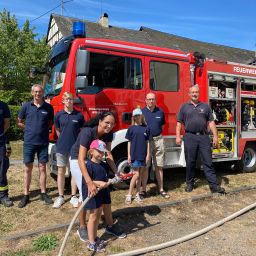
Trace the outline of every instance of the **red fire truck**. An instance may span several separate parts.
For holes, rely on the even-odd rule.
[[[46,95],[51,96],[51,103],[56,113],[62,109],[62,94],[66,91],[75,94],[75,108],[83,113],[87,121],[101,111],[108,110],[116,112],[117,120],[112,147],[112,152],[119,170],[129,172],[130,168],[127,162],[127,142],[125,138],[126,131],[130,123],[132,110],[137,106],[145,107],[145,95],[151,91],[156,95],[157,105],[165,111],[166,123],[163,133],[165,145],[165,167],[185,167],[184,156],[180,147],[175,144],[175,137],[176,115],[182,103],[188,101],[188,89],[191,84],[199,84],[201,94],[200,100],[209,103],[213,111],[218,131],[219,141],[219,146],[213,149],[213,157],[214,161],[231,163],[239,166],[242,171],[256,171],[256,66],[207,59],[200,53],[189,54],[176,50],[114,40],[88,38],[78,29],[79,33],[63,39],[56,44],[51,53],[47,67],[49,77],[46,86]],[[54,151],[54,142],[56,137],[53,131],[50,137],[52,143],[50,149],[50,164],[52,171],[56,170]]]

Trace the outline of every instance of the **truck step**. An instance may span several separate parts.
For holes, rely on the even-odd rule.
[[[165,148],[165,152],[169,152],[180,151],[181,149],[181,147],[179,146],[173,146],[171,147],[167,147]]]

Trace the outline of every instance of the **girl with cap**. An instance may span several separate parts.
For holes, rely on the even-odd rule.
[[[130,185],[128,193],[126,196],[125,203],[130,205],[132,201],[132,193],[136,185],[136,193],[135,200],[140,203],[142,200],[139,194],[140,187],[141,183],[141,175],[146,165],[146,163],[150,161],[150,146],[149,142],[150,134],[149,130],[145,123],[144,117],[140,108],[135,108],[132,113],[132,125],[129,127],[125,137],[128,141],[128,163],[132,166],[134,174],[130,182]]]
[[[85,209],[88,210],[89,216],[87,225],[89,244],[88,242],[87,248],[92,251],[99,252],[105,251],[104,247],[106,244],[104,240],[100,240],[97,236],[97,231],[100,217],[103,209],[103,205],[111,203],[110,193],[107,182],[108,180],[106,168],[107,169],[106,163],[102,162],[102,159],[105,153],[107,152],[106,145],[103,141],[97,139],[92,141],[88,154],[89,159],[86,163],[87,170],[89,175],[91,179],[98,189],[98,193],[93,197],[89,201],[85,206]],[[84,201],[90,193],[89,193],[87,184],[83,178],[82,183],[82,192]]]

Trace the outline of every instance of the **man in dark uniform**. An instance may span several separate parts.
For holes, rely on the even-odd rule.
[[[217,180],[215,171],[213,167],[212,160],[212,153],[210,139],[208,132],[208,126],[213,134],[213,145],[216,146],[218,142],[218,136],[217,131],[211,109],[210,109],[209,105],[199,101],[199,89],[198,85],[192,85],[189,90],[189,94],[191,101],[182,105],[177,117],[176,136],[176,144],[181,146],[181,137],[180,133],[182,125],[182,123],[185,127],[185,134],[183,138],[184,142],[185,155],[186,163],[186,182],[187,184],[186,191],[190,193],[193,189],[196,164],[197,156],[199,151],[201,155],[204,171],[207,180],[209,184],[210,189],[212,193],[225,193],[224,188],[220,187]]]
[[[9,167],[9,161],[6,146],[7,139],[6,136],[6,131],[9,129],[10,125],[10,112],[9,108],[7,104],[1,101],[0,102],[0,203],[4,205],[6,207],[10,207],[14,204],[13,203],[8,196],[8,186],[7,175],[7,171]],[[8,150],[10,150],[9,147]]]

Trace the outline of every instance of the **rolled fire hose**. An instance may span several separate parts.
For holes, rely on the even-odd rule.
[[[64,251],[65,246],[67,242],[68,238],[73,226],[75,221],[87,202],[93,197],[89,195],[82,203],[76,212],[70,223],[66,233],[60,249],[58,255],[58,256],[62,256]],[[108,185],[113,184],[115,184],[121,182],[125,179],[127,175],[124,177],[125,176],[118,177],[120,176],[116,176],[112,179],[109,179],[108,181]]]
[[[167,248],[186,241],[190,240],[210,231],[211,230],[224,224],[224,223],[234,219],[239,216],[251,210],[256,207],[256,203],[254,203],[242,209],[223,219],[215,223],[200,230],[190,234],[177,239],[173,240],[160,244],[142,248],[140,249],[130,251],[116,254],[108,255],[111,256],[127,256],[144,254],[150,252]]]

